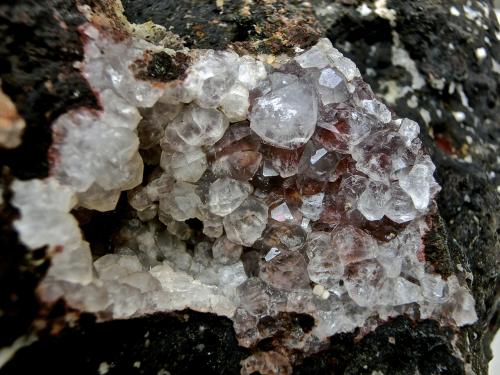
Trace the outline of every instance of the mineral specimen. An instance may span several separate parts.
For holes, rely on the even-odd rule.
[[[241,344],[252,345],[267,335],[255,327],[263,318],[289,312],[310,314],[317,322],[312,334],[303,337],[302,347],[314,352],[323,338],[359,327],[373,328],[373,322],[404,314],[417,318],[432,317],[448,324],[464,325],[476,321],[473,298],[455,276],[443,280],[425,260],[424,236],[428,230],[438,186],[433,176],[435,167],[420,145],[418,124],[408,119],[398,119],[371,91],[361,79],[356,66],[324,39],[307,51],[269,66],[264,57],[240,56],[231,51],[194,50],[189,52],[193,62],[181,80],[154,84],[135,78],[133,64],[149,53],[171,51],[134,38],[117,43],[89,25],[83,30],[88,38],[81,70],[102,101],[102,111],[79,109],[64,114],[54,123],[53,178],[14,183],[14,204],[22,211],[16,225],[23,242],[32,248],[47,245],[60,247],[51,269],[40,288],[41,298],[49,303],[62,296],[74,308],[97,313],[102,319],[130,317],[157,311],[170,311],[188,308],[232,317]],[[113,252],[91,261],[89,246],[82,238],[76,221],[69,212],[75,205],[98,210],[111,210],[126,189],[131,212],[120,231]],[[155,150],[162,156],[149,159],[146,173],[140,153]],[[247,368],[260,367],[248,361]]]

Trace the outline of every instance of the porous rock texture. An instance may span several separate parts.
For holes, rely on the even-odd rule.
[[[332,3],[266,2],[225,2],[151,1],[124,1],[125,13],[130,22],[141,23],[150,20],[171,29],[170,41],[191,47],[221,49],[232,43],[237,51],[292,54],[296,45],[307,49],[325,33],[342,52],[353,59],[370,85],[399,115],[415,119],[422,125],[421,137],[437,167],[436,177],[443,189],[438,198],[438,209],[431,232],[426,236],[426,256],[443,277],[465,271],[475,300],[479,321],[471,326],[454,331],[431,320],[416,322],[404,317],[395,318],[369,333],[357,332],[332,336],[329,349],[308,358],[296,357],[295,373],[423,373],[485,373],[489,354],[488,343],[497,326],[496,304],[498,263],[498,165],[496,160],[498,67],[497,23],[490,5],[477,2],[426,2],[381,1],[371,2],[341,1]],[[46,177],[48,148],[51,142],[50,124],[62,113],[77,106],[97,106],[96,101],[85,81],[73,67],[74,61],[82,59],[82,45],[75,27],[85,21],[72,1],[53,1],[49,6],[23,0],[15,5],[0,4],[2,52],[1,78],[3,91],[11,98],[27,125],[22,145],[18,149],[1,151],[3,204],[2,210],[1,291],[1,345],[6,347],[34,327],[40,334],[39,341],[20,350],[0,373],[22,373],[35,364],[40,371],[93,373],[97,372],[122,373],[238,373],[241,360],[248,356],[248,351],[237,346],[232,326],[226,318],[190,312],[95,324],[92,317],[73,314],[62,305],[50,311],[40,310],[32,291],[47,266],[43,250],[28,253],[18,242],[12,223],[17,214],[11,205],[9,186],[13,176],[21,179]],[[296,330],[309,331],[312,325],[309,317],[291,315],[266,323],[274,334],[253,348],[254,360],[273,358],[272,363],[279,363],[280,340]],[[80,212],[79,217],[87,240],[104,253],[123,203],[114,212],[101,214]],[[95,22],[119,31],[121,22],[110,2],[88,1],[95,13]],[[174,79],[183,62],[169,61],[171,68],[165,69],[164,56],[156,56],[143,74],[165,81]],[[76,328],[67,327],[67,321],[76,321]]]

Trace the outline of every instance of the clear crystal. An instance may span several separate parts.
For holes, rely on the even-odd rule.
[[[314,131],[317,119],[317,99],[312,89],[304,83],[297,82],[273,91],[257,99],[253,105],[251,115],[250,113],[251,128],[266,142],[280,148],[293,149],[305,144],[311,137]]]

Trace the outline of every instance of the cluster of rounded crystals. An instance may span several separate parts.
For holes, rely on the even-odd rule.
[[[46,244],[64,246],[63,255],[70,243],[81,244],[89,255],[88,244],[78,235],[65,239],[78,225],[69,213],[75,204],[89,208],[105,210],[114,208],[120,191],[129,189],[128,200],[134,215],[122,227],[113,252],[87,263],[74,258],[60,261],[59,271],[48,275],[41,287],[41,297],[50,302],[62,296],[74,308],[97,313],[103,318],[124,318],[157,311],[170,311],[188,308],[232,317],[241,343],[248,346],[266,336],[257,322],[283,312],[308,313],[316,319],[316,329],[287,343],[291,346],[307,350],[306,343],[402,314],[423,318],[431,317],[460,325],[475,322],[474,299],[454,275],[445,280],[426,263],[422,239],[428,229],[426,220],[439,187],[433,178],[434,164],[421,148],[418,125],[409,119],[396,119],[363,82],[354,63],[337,51],[326,38],[294,59],[262,60],[228,51],[190,51],[194,61],[185,78],[160,87],[134,79],[128,65],[152,45],[139,41],[113,42],[89,28],[83,71],[102,101],[102,112],[79,110],[64,115],[53,125],[62,138],[56,147],[55,178],[14,184],[15,202],[23,217],[15,223],[25,243],[32,241],[32,248]],[[80,266],[87,270],[80,279],[69,277],[62,271]],[[143,163],[137,149],[151,167],[143,180]],[[51,234],[42,239],[39,225]],[[40,192],[44,192],[44,204],[37,203]],[[56,199],[65,190],[69,199]],[[36,220],[41,215],[51,220]]]
[[[138,149],[139,141],[136,130],[141,118],[138,107],[152,107],[163,93],[162,85],[154,85],[148,82],[136,79],[129,66],[135,62],[143,59],[145,52],[157,52],[161,49],[143,40],[137,39],[125,39],[119,43],[107,38],[103,38],[97,29],[89,25],[81,29],[87,39],[85,47],[85,58],[81,65],[81,71],[96,94],[102,109],[101,111],[80,108],[68,112],[59,117],[52,126],[54,137],[54,142],[51,152],[53,159],[51,172],[59,181],[77,193],[80,206],[101,211],[108,211],[115,208],[121,192],[133,188],[142,182],[144,165]]]

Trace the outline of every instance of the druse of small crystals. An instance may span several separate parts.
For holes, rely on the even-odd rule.
[[[40,288],[41,297],[50,302],[62,297],[75,308],[96,313],[104,319],[129,317],[152,312],[190,308],[232,317],[241,344],[250,346],[266,335],[258,329],[259,319],[282,312],[308,313],[316,319],[313,332],[298,340],[313,341],[402,314],[462,325],[476,321],[473,298],[454,275],[445,280],[426,263],[423,237],[428,229],[427,219],[439,188],[433,177],[435,167],[419,141],[419,126],[413,120],[397,118],[364,83],[355,64],[335,49],[327,39],[295,57],[270,65],[263,60],[229,51],[191,51],[193,62],[183,79],[158,85],[136,79],[129,67],[147,51],[156,51],[160,48],[139,40],[112,42],[91,27],[84,29],[88,37],[82,71],[102,102],[102,111],[74,110],[60,117],[54,125],[55,135],[53,177],[43,181],[36,180],[14,183],[14,202],[23,216],[15,223],[23,242],[32,248],[48,245],[57,250],[51,270]],[[113,209],[121,192],[126,190],[132,214],[121,230],[113,252],[94,260],[69,210],[78,206],[104,211]],[[150,165],[148,174],[143,178],[144,162]]]

